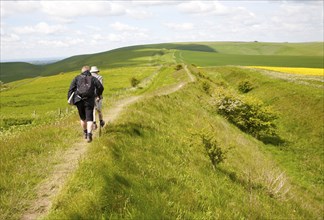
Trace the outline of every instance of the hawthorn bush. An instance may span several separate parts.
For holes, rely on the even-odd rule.
[[[258,139],[261,139],[267,137],[271,137],[276,136],[276,126],[274,122],[278,117],[276,113],[272,110],[270,106],[265,106],[262,101],[258,100],[254,98],[245,98],[244,100],[238,97],[234,96],[227,95],[219,98],[216,103],[217,112],[227,118],[230,122],[234,124],[243,131],[252,135]]]

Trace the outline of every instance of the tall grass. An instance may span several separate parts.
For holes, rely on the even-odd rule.
[[[324,150],[323,147],[323,123],[324,111],[323,107],[324,99],[322,88],[317,88],[307,84],[299,84],[299,79],[297,78],[293,81],[288,81],[282,78],[269,77],[261,72],[232,67],[211,68],[204,70],[207,75],[216,81],[225,85],[229,88],[235,90],[242,80],[246,80],[252,83],[254,89],[245,95],[259,98],[274,108],[279,114],[279,118],[277,122],[278,135],[283,139],[275,145],[269,145],[264,149],[272,154],[280,166],[289,176],[295,185],[305,190],[305,194],[309,195],[314,201],[323,202],[323,197],[324,193],[323,188],[323,165]]]
[[[291,184],[289,179],[273,159],[270,153],[263,150],[266,146],[238,129],[216,114],[214,108],[210,103],[210,96],[202,88],[203,84],[199,82],[190,84],[174,94],[156,97],[144,100],[128,108],[117,122],[107,127],[101,139],[96,140],[89,152],[89,156],[81,162],[80,167],[57,199],[47,219],[204,219],[307,219],[320,218],[322,211],[313,212],[314,201],[307,201],[307,204],[301,205],[302,201],[291,197],[295,189]],[[225,161],[214,170],[204,146],[202,134],[212,133],[222,150],[227,151]]]
[[[0,219],[19,219],[23,211],[30,205],[30,201],[34,199],[36,195],[35,187],[51,173],[54,165],[60,162],[62,153],[66,149],[70,147],[74,142],[79,141],[79,129],[76,117],[71,118],[66,118],[58,120],[54,123],[28,127],[28,131],[17,132],[13,133],[9,136],[1,137],[0,142],[1,146],[0,167]]]
[[[39,78],[32,80],[24,80],[9,84],[6,90],[1,91],[1,120],[0,147],[1,151],[0,158],[0,219],[18,219],[25,209],[32,204],[29,202],[36,197],[36,193],[35,189],[40,182],[44,181],[52,171],[55,164],[60,163],[62,152],[67,149],[73,146],[74,143],[81,141],[81,130],[79,126],[77,113],[75,107],[68,107],[66,100],[67,91],[72,79],[77,73],[74,72],[55,76]],[[142,80],[152,74],[156,69],[156,67],[138,67],[132,68],[102,69],[100,73],[103,75],[105,88],[104,95],[106,107],[110,105],[119,97],[125,96],[132,92],[126,89],[130,87],[129,80],[133,75]],[[68,113],[64,110],[68,108]]]

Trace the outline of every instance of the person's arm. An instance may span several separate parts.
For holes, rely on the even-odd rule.
[[[71,83],[68,91],[67,99],[69,99],[69,98],[74,91],[75,93],[77,86],[77,77],[75,77]]]
[[[104,87],[103,86],[97,78],[93,77],[94,79],[95,86],[96,88],[96,92],[99,97],[101,97],[104,90]]]
[[[99,78],[100,83],[103,85],[103,77],[101,75]]]

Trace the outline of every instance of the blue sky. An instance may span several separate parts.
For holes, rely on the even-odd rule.
[[[300,42],[323,41],[323,10],[324,4],[322,0],[288,0],[214,1],[174,1],[166,0],[162,1],[154,0],[136,1],[39,1],[7,1],[1,0],[1,44],[0,49],[1,61],[26,60],[38,58],[70,57],[74,55],[95,53],[132,45],[171,42],[227,41],[249,41],[278,42]]]

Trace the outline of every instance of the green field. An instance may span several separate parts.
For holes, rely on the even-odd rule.
[[[87,145],[88,152],[84,158],[78,159],[77,168],[69,177],[59,192],[52,200],[53,204],[43,219],[322,219],[324,210],[323,147],[324,89],[323,76],[294,75],[247,68],[243,65],[254,65],[306,67],[322,68],[323,43],[291,44],[223,42],[145,45],[123,48],[105,53],[73,57],[62,61],[68,71],[50,76],[27,78],[2,85],[1,93],[0,168],[0,219],[20,219],[37,197],[37,190],[55,171],[55,167],[61,163],[65,152],[73,149],[76,144],[82,141],[76,109],[66,104],[67,91],[71,81],[83,64],[98,65],[104,78],[104,113],[126,97],[142,97],[139,101],[127,107],[115,121],[104,128],[101,137],[95,137],[93,143]],[[275,135],[259,136],[249,132],[220,113],[218,103],[224,97],[253,103],[245,114],[253,113],[250,126],[263,120],[271,113],[275,113]],[[195,82],[190,81],[183,62],[187,64],[190,71],[196,78]],[[248,82],[251,91],[243,92],[239,89],[243,82]],[[177,85],[181,85],[178,90],[167,95],[160,95]],[[140,81],[137,87],[132,87],[130,82],[133,77]],[[53,72],[60,71],[58,63],[51,66]],[[236,111],[237,101],[230,106]],[[260,103],[267,111],[261,112]]]
[[[87,64],[90,65],[95,64],[99,67],[104,68],[109,68],[147,64],[152,65],[160,65],[161,63],[170,62],[171,56],[175,53],[177,60],[182,59],[187,62],[202,66],[242,65],[258,66],[276,66],[305,67],[324,68],[324,63],[323,59],[324,53],[324,49],[323,42],[303,43],[272,43],[250,42],[200,42],[198,43],[178,43],[143,45],[121,48],[105,52],[93,54],[75,56],[50,64],[38,66],[26,63],[0,63],[0,81],[7,83],[21,79],[39,76],[45,76],[74,71]]]
[[[176,55],[187,62],[200,66],[215,66],[232,65],[251,66],[255,65],[266,66],[289,67],[302,67],[319,68],[323,68],[324,65],[323,56],[304,56],[270,55],[246,55],[228,54],[224,54],[205,52],[179,51]]]

